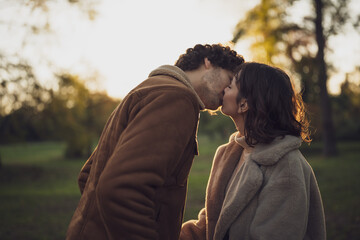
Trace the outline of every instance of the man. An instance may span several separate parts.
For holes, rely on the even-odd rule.
[[[98,146],[83,167],[79,176],[79,185],[82,195],[78,206],[70,223],[67,234],[67,240],[94,239],[98,240],[107,239],[122,239],[126,240],[137,239],[149,239],[174,240],[178,239],[182,222],[187,188],[187,179],[197,147],[196,137],[199,111],[206,109],[215,110],[221,105],[224,89],[229,85],[234,74],[238,68],[244,61],[242,57],[228,47],[217,45],[197,45],[193,48],[188,49],[185,54],[181,55],[174,66],[170,65],[162,66],[150,73],[149,78],[140,84],[127,95],[111,115],[100,138]]]

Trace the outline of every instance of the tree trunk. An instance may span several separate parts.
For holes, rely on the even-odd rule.
[[[327,68],[324,57],[324,50],[326,45],[323,28],[323,0],[314,0],[315,7],[316,13],[315,24],[316,36],[316,40],[318,47],[318,51],[316,57],[317,66],[318,70],[318,82],[320,90],[320,99],[321,117],[323,140],[324,147],[323,148],[323,153],[327,156],[333,156],[337,154],[336,142],[334,129],[333,122],[331,104],[329,96],[327,89]]]

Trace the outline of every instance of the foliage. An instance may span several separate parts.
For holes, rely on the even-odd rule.
[[[241,38],[247,37],[253,40],[251,49],[254,54],[255,60],[282,67],[288,71],[293,73],[292,76],[300,80],[303,94],[304,101],[320,112],[319,116],[321,120],[319,128],[324,140],[324,153],[328,155],[336,154],[336,143],[334,133],[331,101],[328,95],[327,87],[328,69],[334,70],[333,66],[325,62],[325,55],[330,50],[327,45],[327,41],[330,37],[341,33],[345,25],[353,21],[353,26],[358,29],[358,18],[350,16],[348,6],[350,0],[337,1],[331,0],[313,0],[309,1],[301,0],[261,0],[261,3],[247,13],[246,17],[237,24],[234,35],[233,42],[237,42]],[[310,4],[312,16],[303,16],[303,21],[296,21],[291,17],[291,13],[301,2],[303,8],[305,3]]]
[[[67,141],[68,145],[67,156],[85,156],[89,154],[94,135],[98,134],[104,123],[104,117],[99,117],[95,120],[89,119],[97,114],[109,114],[109,107],[113,108],[118,102],[101,93],[90,93],[82,81],[78,77],[64,74],[59,76],[53,75],[52,80],[58,83],[58,90],[53,86],[47,87],[46,83],[40,82],[37,75],[39,64],[34,61],[35,56],[26,57],[23,53],[36,47],[39,39],[56,35],[57,31],[54,27],[53,16],[57,14],[61,14],[60,9],[69,9],[74,8],[85,15],[87,19],[94,20],[97,14],[96,9],[98,0],[85,1],[81,0],[66,0],[58,1],[40,0],[16,1],[4,0],[2,5],[0,21],[1,25],[7,27],[10,34],[18,34],[22,36],[14,48],[0,50],[0,143],[7,143],[25,141],[56,140],[61,139]],[[22,19],[5,13],[7,9],[15,10],[22,14]],[[51,65],[44,55],[40,61],[48,63],[47,69],[51,69]],[[98,107],[100,103],[104,108]]]
[[[271,63],[279,65],[285,63],[278,61],[281,60],[280,55],[284,55],[283,54],[291,40],[287,33],[289,32],[298,30],[299,26],[287,22],[287,9],[293,4],[294,0],[290,1],[284,0],[262,0],[259,4],[249,11],[246,14],[243,20],[239,21],[235,29],[233,40],[234,43],[245,37],[252,39],[253,43],[251,46],[251,51],[256,61],[267,63]],[[305,42],[307,40],[303,38]]]
[[[43,90],[49,98],[45,101],[41,102],[41,108],[34,104],[29,104],[23,105],[9,114],[0,117],[0,143],[6,143],[28,141],[63,140],[67,142],[67,148],[66,155],[71,157],[88,156],[91,152],[92,143],[98,138],[108,117],[115,107],[119,102],[100,92],[90,92],[85,86],[83,81],[76,76],[68,75],[58,75],[59,81],[58,90]]]
[[[296,79],[300,80],[304,99],[308,103],[317,103],[319,100],[318,71],[315,60],[317,51],[315,31],[315,17],[304,15],[301,22],[295,20],[291,18],[291,11],[300,4],[306,7],[305,0],[262,0],[260,4],[248,11],[243,20],[239,21],[235,29],[233,40],[234,44],[243,38],[252,39],[251,51],[254,57],[254,60],[282,67],[288,71]],[[345,24],[353,20],[349,14],[347,7],[349,0],[340,1],[324,0],[324,11],[325,15],[324,26],[324,35],[326,39],[334,35],[341,33]],[[354,27],[357,21],[354,19]],[[333,68],[329,63],[331,69]]]
[[[360,139],[360,84],[358,81],[360,78],[360,66],[357,70],[350,74],[347,74],[346,80],[342,83],[341,88],[341,93],[337,96],[333,96],[334,116],[334,120],[337,127],[337,138],[344,140],[351,140]]]
[[[6,45],[3,49],[0,49],[0,115],[3,116],[26,105],[32,108],[41,108],[48,97],[48,92],[44,87],[44,83],[39,81],[37,71],[41,63],[35,61],[36,57],[33,54],[27,57],[26,53],[30,49],[36,52],[39,41],[45,39],[49,40],[50,35],[56,37],[56,29],[54,29],[54,20],[53,15],[60,14],[58,10],[65,6],[67,9],[74,8],[86,14],[91,21],[96,17],[96,8],[98,0],[92,0],[88,1],[80,0],[64,0],[60,1],[40,0],[5,0],[1,2],[0,17],[0,27],[7,29],[8,39],[16,43]],[[48,62],[47,55],[41,57],[41,61],[46,63],[48,69],[52,69],[51,63]],[[11,16],[7,13],[7,9],[22,15],[21,19],[15,13]]]
[[[215,116],[214,114],[210,114],[207,112],[201,112],[200,116],[199,127],[198,131],[199,135],[205,135],[211,138],[212,139],[216,139],[220,137],[220,138],[225,139],[232,133],[236,131],[235,126],[231,119],[229,117],[225,116],[219,112]]]
[[[20,60],[16,58],[7,58],[0,54],[0,116],[3,116],[7,114],[12,111],[25,107],[40,109],[43,105],[42,104],[48,96],[39,82],[34,75],[32,67],[26,62]]]

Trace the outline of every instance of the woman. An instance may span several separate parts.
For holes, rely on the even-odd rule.
[[[300,95],[296,94],[293,86],[288,76],[282,70],[258,63],[245,63],[230,85],[225,91],[223,101],[222,112],[232,118],[238,131],[231,136],[228,143],[219,147],[215,155],[207,189],[205,208],[200,211],[198,220],[189,221],[183,224],[180,239],[184,240],[201,239],[213,240],[280,239],[314,239],[319,240],[326,239],[325,224],[322,201],[315,176],[312,169],[298,149],[302,141],[309,142],[310,138],[302,100]]]

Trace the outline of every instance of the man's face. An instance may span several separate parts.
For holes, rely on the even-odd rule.
[[[201,83],[202,84],[201,89],[201,93],[199,94],[204,104],[206,109],[215,110],[219,108],[222,104],[224,93],[225,88],[229,86],[234,75],[231,71],[223,69],[219,67],[213,67],[203,75]]]

